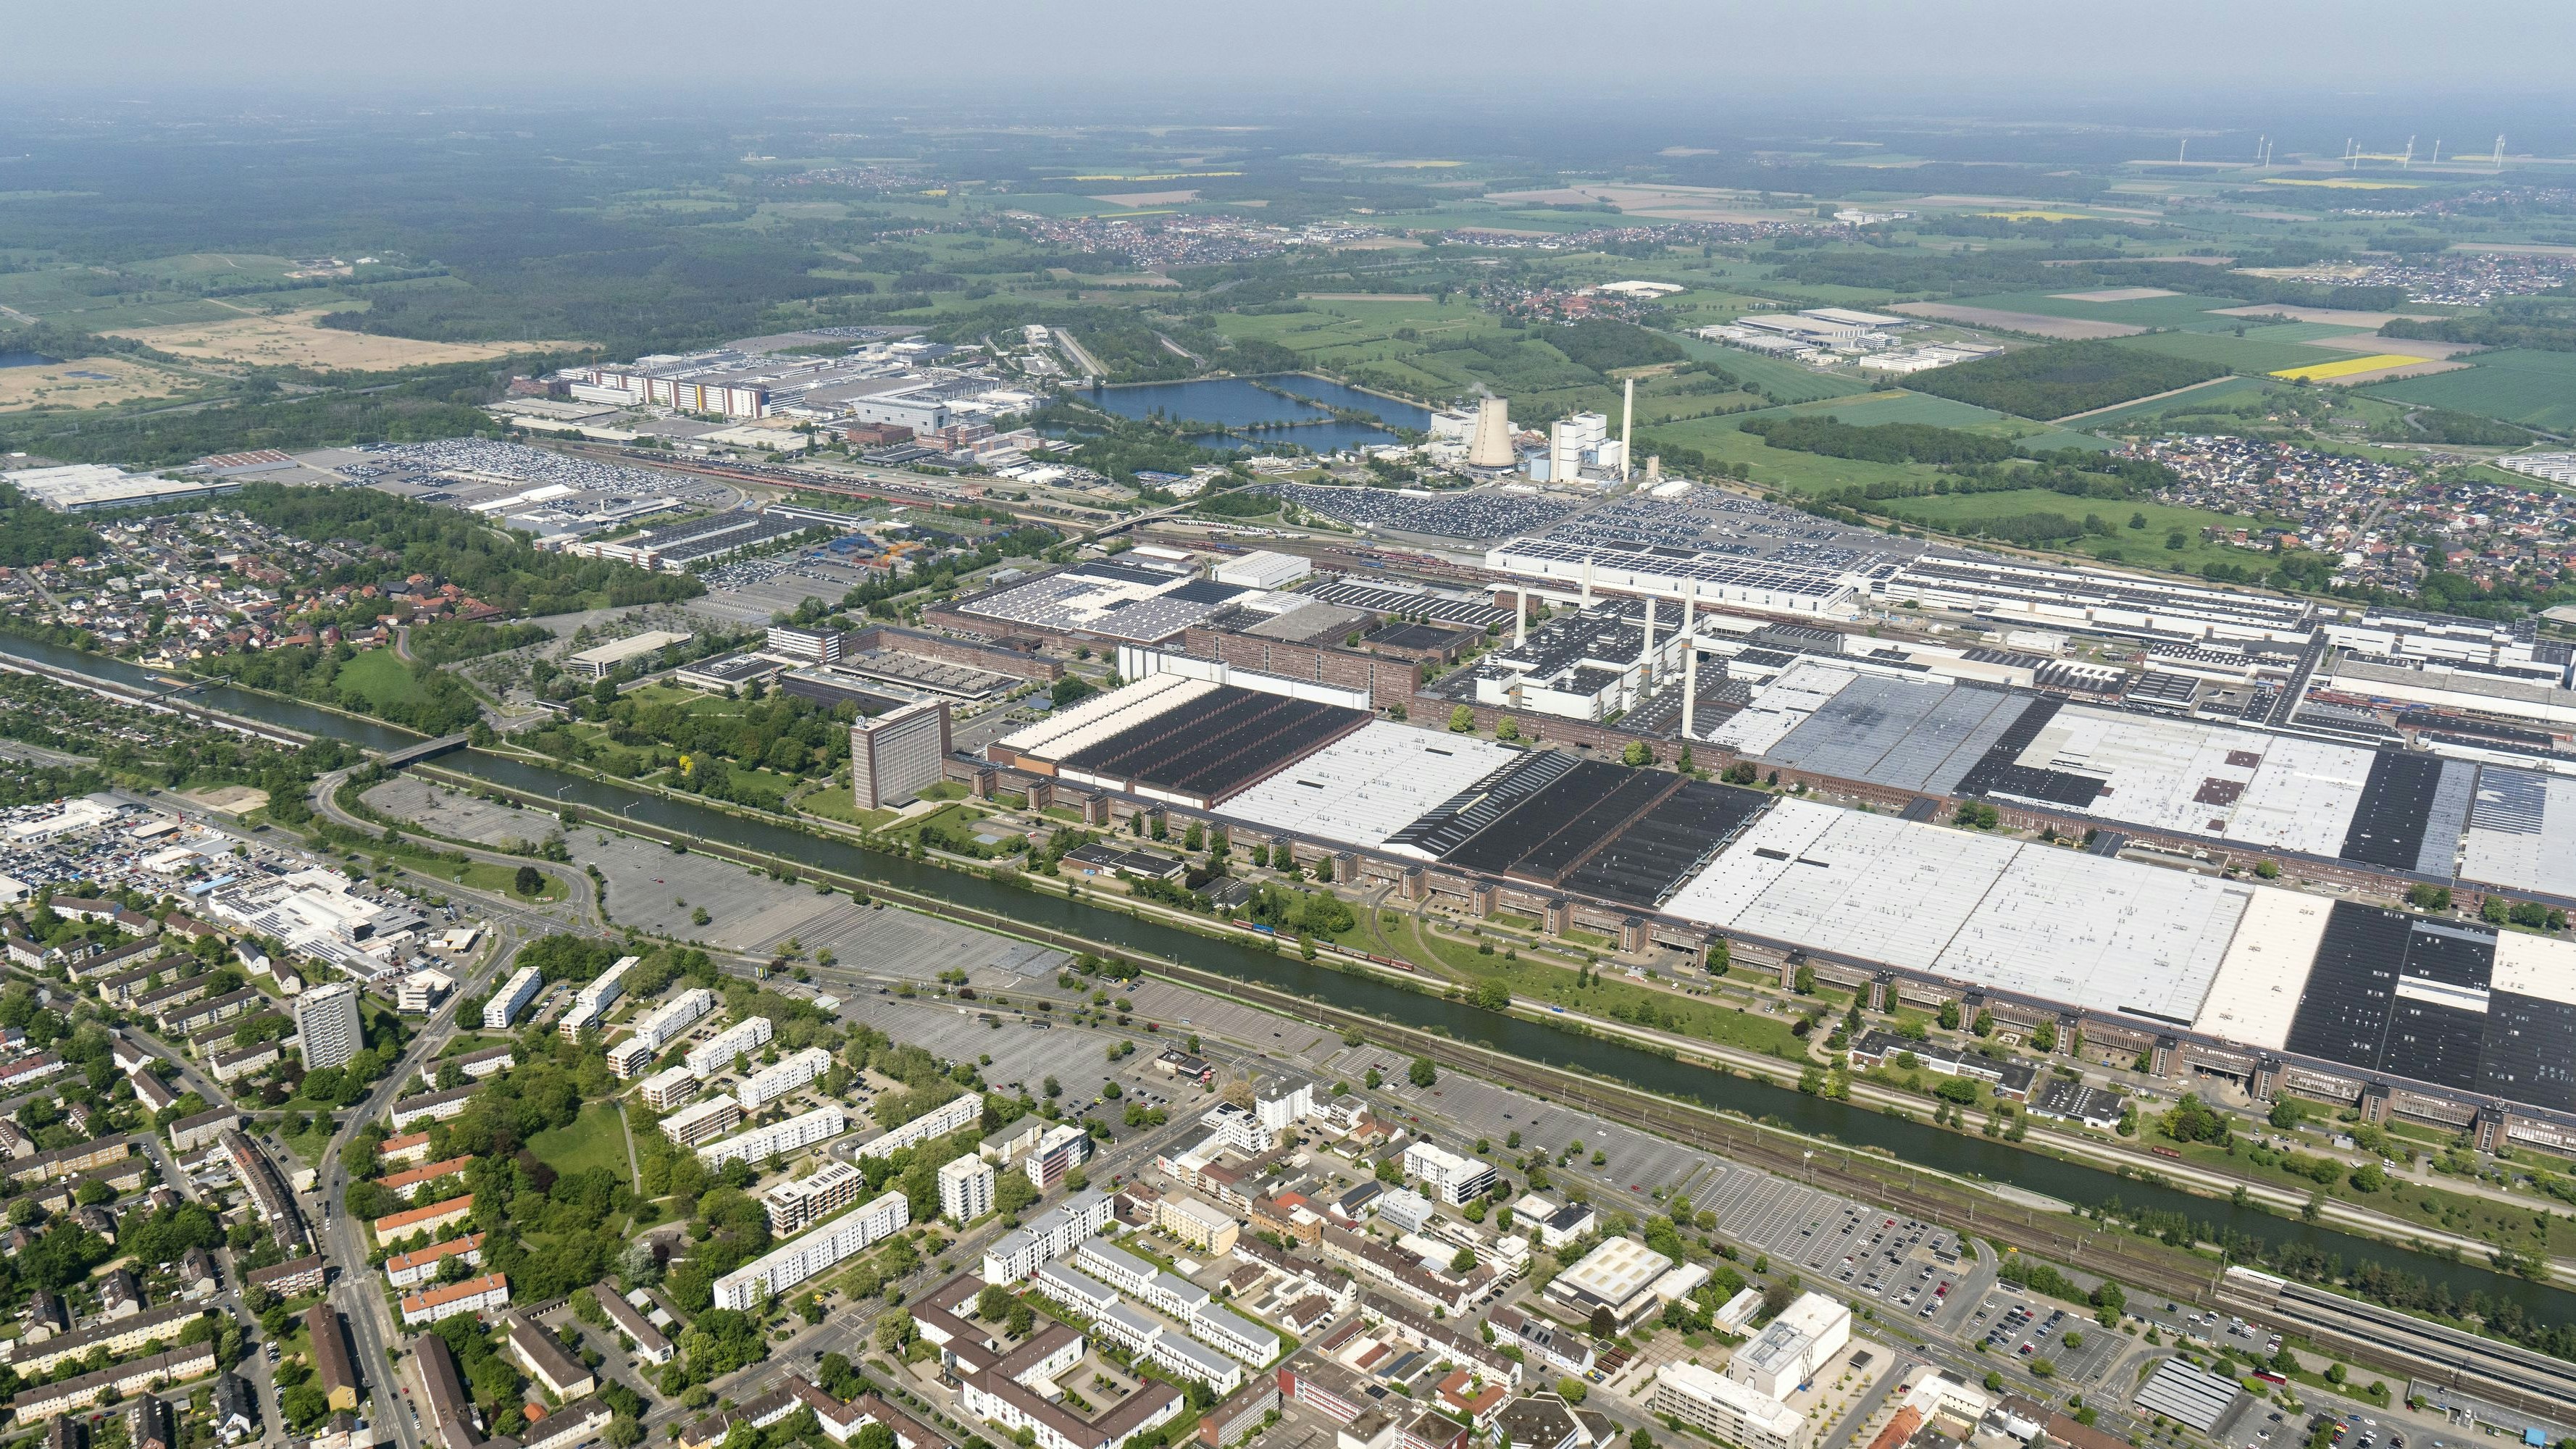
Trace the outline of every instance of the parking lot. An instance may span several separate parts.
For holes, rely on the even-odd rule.
[[[2123,1335],[2069,1309],[2048,1305],[2000,1285],[1981,1302],[1965,1328],[1972,1333],[1980,1331],[1989,1356],[2014,1359],[2026,1366],[2039,1359],[2049,1360],[2057,1379],[2074,1384],[2095,1383],[2119,1357],[2130,1340]]]
[[[1452,1134],[1470,1147],[1478,1139],[1488,1140],[1496,1154],[1546,1152],[1553,1173],[1572,1173],[1643,1198],[1658,1188],[1697,1195],[1693,1184],[1720,1165],[1704,1153],[1574,1109],[1542,1102],[1475,1079],[1446,1075],[1430,1089],[1413,1087],[1404,1077],[1411,1058],[1383,1047],[1342,1048],[1327,1065],[1333,1073],[1356,1083],[1371,1066],[1387,1080],[1386,1094],[1430,1117],[1452,1119],[1460,1129],[1453,1134],[1432,1133],[1445,1141]],[[1521,1140],[1518,1149],[1506,1148],[1515,1132]],[[1605,1157],[1599,1166],[1590,1161],[1595,1152]],[[1567,1158],[1578,1141],[1582,1150]]]
[[[1837,1291],[1896,1319],[1936,1327],[1957,1321],[1971,1292],[1977,1262],[1960,1254],[1956,1235],[1945,1228],[1868,1207],[1841,1196],[1738,1167],[1726,1167],[1719,1178],[1694,1195],[1694,1206],[1716,1212],[1719,1230],[1807,1274],[1830,1280]]]
[[[792,611],[807,598],[819,598],[836,607],[850,590],[876,576],[867,569],[834,559],[820,549],[719,564],[703,576],[710,592],[689,604],[692,611],[735,625],[766,625],[778,611]]]

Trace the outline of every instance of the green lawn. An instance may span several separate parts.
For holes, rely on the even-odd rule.
[[[829,785],[800,798],[795,803],[800,811],[823,818],[872,830],[879,828],[896,817],[893,811],[857,808],[852,791],[836,785]]]
[[[587,1103],[571,1125],[538,1133],[527,1141],[529,1150],[560,1173],[571,1173],[594,1167],[606,1167],[623,1179],[630,1175],[625,1136],[617,1108],[612,1102]]]
[[[1524,954],[1517,961],[1504,958],[1502,944],[1489,956],[1464,943],[1443,939],[1428,931],[1412,931],[1398,938],[1469,981],[1499,980],[1517,1000],[1542,1006],[1551,1004],[1794,1061],[1804,1059],[1804,1049],[1783,1018],[1741,1010],[1714,1000],[1646,986],[1617,975],[1601,977],[1591,988],[1578,987],[1575,971]]]
[[[2088,513],[2097,513],[2115,526],[2115,537],[2068,540],[2057,549],[2154,569],[2198,569],[2213,561],[2260,567],[2261,554],[2201,540],[2202,527],[2241,527],[2247,520],[2206,511],[2141,500],[2117,502],[2068,498],[2043,489],[1979,494],[1896,499],[1871,504],[1873,508],[1934,529],[1971,534],[1979,521],[2052,511],[2080,520]],[[2185,533],[2185,546],[2178,551],[2165,547],[2167,536],[2176,529]],[[2148,521],[2144,529],[2129,528],[2128,521],[2139,513]]]
[[[355,692],[379,712],[391,706],[424,702],[427,696],[413,677],[408,666],[387,647],[361,652],[342,665],[333,677],[334,689]]]
[[[2507,349],[2473,356],[2467,369],[2390,382],[2369,388],[2366,395],[2402,402],[2435,406],[2556,431],[2576,429],[2576,353]]]

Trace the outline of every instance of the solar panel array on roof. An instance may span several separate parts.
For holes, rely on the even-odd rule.
[[[2445,761],[2431,756],[2382,751],[2374,758],[2365,787],[2339,852],[2342,859],[2403,871],[2413,871],[2422,852],[2433,804],[2443,782]]]
[[[1371,716],[1363,711],[1229,686],[1220,686],[1062,758],[1059,772],[1077,781],[1126,787],[1206,805],[1240,792],[1322,746],[1369,723]]]
[[[1528,795],[1443,858],[1444,863],[1492,874],[1511,874],[1552,884],[1677,785],[1678,776],[1586,761],[1542,789]]]
[[[1771,801],[1765,793],[1694,780],[1683,784],[1605,844],[1562,882],[1567,891],[1649,908],[1659,906]]]
[[[1571,755],[1557,751],[1530,751],[1519,756],[1432,809],[1387,839],[1388,849],[1429,859],[1442,859],[1519,802],[1526,795],[1537,792],[1574,769],[1577,762]]]
[[[2489,1011],[2495,948],[2494,933],[2345,902],[2335,903],[2287,1039],[2288,1049],[2367,1070],[2382,1071],[2463,1090],[2477,1086]]]
[[[2479,767],[2467,834],[2462,846],[2460,872],[2462,879],[2562,898],[2576,898],[2576,779],[2492,765]]]

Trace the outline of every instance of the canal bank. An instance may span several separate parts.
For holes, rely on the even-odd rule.
[[[1111,948],[1153,964],[1191,985],[1244,996],[1259,987],[1264,1005],[1309,1019],[1347,1021],[1393,1045],[1393,1032],[1458,1068],[1641,1121],[1674,1135],[1714,1133],[1701,1143],[1766,1165],[1787,1143],[1767,1147],[1752,1121],[1774,1122],[1798,1137],[1826,1140],[1854,1177],[1850,1190],[1923,1208],[1962,1226],[1959,1199],[1901,1165],[1940,1163],[1943,1171],[2089,1207],[2116,1199],[2129,1211],[2177,1212],[2221,1230],[2305,1246],[2352,1263],[2371,1259],[2466,1295],[2513,1302],[2544,1323],[2576,1322],[2576,1295],[2520,1278],[2245,1207],[1697,1065],[1657,1050],[1471,1005],[1143,917],[868,850],[768,820],[735,815],[695,801],[646,793],[514,757],[464,750],[424,770],[470,788],[503,790],[544,809],[577,808],[596,823],[840,878],[956,919],[1078,950]],[[215,682],[191,692],[205,710],[310,734],[329,734],[386,753],[420,741],[411,732]],[[1979,1219],[1974,1228],[2050,1256],[2095,1259],[2141,1241],[2029,1210],[2021,1221]],[[0,652],[134,690],[168,691],[171,682],[128,664],[2,635]],[[1709,1113],[1739,1114],[1747,1122],[1731,1124]]]

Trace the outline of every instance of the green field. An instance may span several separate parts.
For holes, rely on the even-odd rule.
[[[2245,334],[2246,340],[2269,342],[2304,342],[2335,337],[2353,337],[2367,335],[2367,329],[2356,328],[2348,324],[2317,322],[2294,322],[2250,327]]]
[[[2213,381],[2174,396],[2140,402],[2082,419],[2082,426],[2097,432],[2103,432],[2171,412],[2219,402],[2235,404],[2277,385],[2254,377],[2233,376]]]
[[[2069,450],[2102,451],[2111,445],[2091,434],[2022,419],[1964,402],[1901,390],[1889,391],[1760,410],[1729,420],[1739,426],[1744,419],[1759,416],[1830,416],[1853,426],[1874,426],[1905,423],[1937,426],[1956,430],[2023,438],[2032,451]]]
[[[2230,330],[2246,321],[2242,318],[2214,315],[2214,309],[2242,304],[2232,299],[2183,294],[2121,302],[2088,302],[2034,292],[1996,294],[1955,300],[1956,305],[2125,324],[2146,328],[2163,327],[2210,331]]]
[[[1674,339],[1692,357],[1711,361],[1741,379],[1789,403],[1853,396],[1871,391],[1871,384],[1857,376],[1821,373],[1798,364],[1725,347],[1696,338],[1678,337]]]
[[[334,690],[359,695],[378,713],[393,705],[425,702],[428,696],[411,674],[410,668],[387,647],[361,652],[341,666],[333,678]]]
[[[2247,376],[2334,361],[2344,353],[2287,341],[2258,341],[2226,334],[2195,331],[2174,331],[2153,333],[2115,339],[2115,346],[2204,362]]]
[[[2472,366],[2464,370],[2408,379],[2367,388],[2365,395],[2414,404],[2430,405],[2556,431],[2576,430],[2576,353],[2509,349],[2477,355]]]
[[[537,1158],[564,1174],[595,1167],[607,1168],[623,1179],[629,1176],[626,1142],[618,1108],[612,1101],[587,1103],[570,1126],[543,1131],[528,1139],[528,1148]]]
[[[2037,513],[2057,513],[2079,520],[2091,512],[2115,525],[2115,537],[2071,539],[2050,546],[2059,551],[2115,558],[2134,566],[2161,570],[2198,569],[2213,561],[2256,567],[2261,555],[2202,540],[2203,527],[2239,527],[2247,520],[2196,509],[2164,505],[2150,500],[2110,501],[2069,498],[2047,490],[2029,489],[1993,493],[1893,499],[1868,506],[1924,527],[1973,536],[1981,522]],[[2186,536],[2182,550],[2165,548],[2167,536],[2178,529]],[[2128,519],[2142,513],[2148,524],[2143,530],[2127,527]]]

